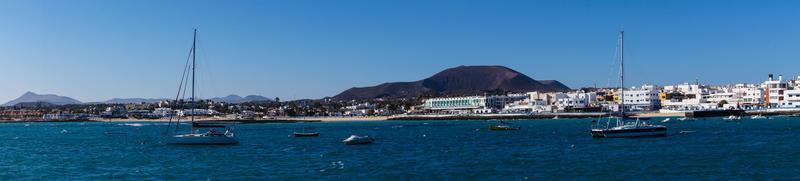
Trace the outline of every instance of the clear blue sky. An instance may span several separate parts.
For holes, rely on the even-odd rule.
[[[65,95],[84,101],[100,101],[115,97],[171,97],[175,92],[183,62],[190,46],[192,27],[199,27],[199,96],[204,97],[255,94],[285,99],[318,98],[334,95],[350,87],[372,85],[390,81],[410,81],[422,79],[446,68],[462,65],[504,65],[538,79],[557,79],[571,87],[607,85],[616,70],[612,66],[618,28],[622,25],[626,31],[626,53],[628,84],[654,83],[662,85],[693,81],[698,76],[703,83],[718,84],[761,81],[770,73],[794,76],[800,73],[800,1],[678,1],[674,0],[620,1],[464,1],[428,0],[380,1],[368,0],[316,1],[294,0],[268,1],[192,1],[133,0],[3,1],[0,5],[0,102],[8,101],[27,91]]]

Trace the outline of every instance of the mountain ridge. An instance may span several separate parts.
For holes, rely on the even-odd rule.
[[[538,91],[545,92],[568,91],[570,88],[555,80],[550,80],[538,81],[512,69],[502,66],[495,65],[483,66],[461,66],[449,68],[439,72],[425,79],[409,82],[392,82],[380,84],[375,86],[359,87],[354,87],[344,91],[332,98],[336,100],[358,100],[380,98],[403,98],[414,97],[426,94],[465,95],[473,95],[491,92],[521,92]]]
[[[64,96],[60,96],[55,94],[37,94],[33,92],[29,91],[19,97],[13,100],[7,102],[2,106],[14,106],[21,103],[44,103],[56,105],[81,104],[82,102],[72,98]]]

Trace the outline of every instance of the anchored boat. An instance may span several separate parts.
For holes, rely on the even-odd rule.
[[[186,92],[185,91],[189,85],[190,77],[191,79],[191,94],[190,103],[191,107],[190,112],[190,120],[191,124],[189,133],[179,133],[180,117],[178,117],[174,123],[175,130],[171,133],[170,129],[173,123],[171,117],[166,131],[167,135],[172,135],[166,140],[170,144],[193,145],[225,145],[238,144],[239,142],[234,132],[233,126],[222,123],[204,122],[196,122],[195,117],[197,109],[197,103],[195,95],[195,88],[196,50],[197,29],[194,29],[192,48],[190,50],[191,62],[187,60],[180,82],[175,102],[178,102]]]
[[[608,119],[604,127],[596,121],[593,121],[591,132],[592,137],[597,138],[612,138],[635,137],[644,137],[667,136],[667,127],[662,125],[651,125],[637,118],[635,122],[626,122],[627,117],[625,116],[624,81],[624,31],[619,31],[620,55],[620,85],[621,83],[620,92],[620,116],[616,119],[616,123],[612,128],[610,124],[612,118]]]
[[[370,144],[374,142],[374,139],[368,136],[362,136],[352,135],[341,142],[345,143],[343,144],[349,145],[368,144]]]
[[[494,131],[508,131],[519,130],[520,128],[521,127],[516,127],[509,125],[512,123],[508,123],[504,121],[499,121],[499,124],[491,125],[489,126],[489,130]]]
[[[316,132],[307,132],[305,127],[302,132],[295,132],[293,133],[294,137],[316,137],[320,135],[320,133]]]

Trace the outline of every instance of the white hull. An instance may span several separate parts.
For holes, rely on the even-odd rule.
[[[225,145],[238,144],[239,142],[234,136],[222,135],[213,135],[213,136],[202,134],[185,134],[183,135],[177,135],[169,138],[171,139],[168,141],[170,144],[193,145]]]
[[[352,135],[352,136],[342,141],[347,145],[351,145],[366,144],[370,144],[375,141],[373,140],[375,139],[368,137],[370,136],[360,136]]]

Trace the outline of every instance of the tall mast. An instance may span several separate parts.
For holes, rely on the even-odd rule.
[[[196,56],[196,35],[197,29],[194,29],[192,50],[192,97],[191,114],[192,112],[191,119],[192,124],[194,121],[194,117],[196,113],[195,111],[196,107],[195,92],[195,76],[196,60],[195,62]],[[194,132],[193,129],[192,132]]]
[[[624,30],[620,30],[620,60],[621,58],[620,65],[620,74],[621,94],[621,116],[623,120],[625,118],[624,93],[625,86],[624,83]]]

